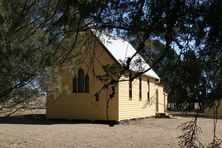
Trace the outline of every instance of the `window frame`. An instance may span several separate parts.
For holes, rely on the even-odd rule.
[[[74,93],[78,92],[78,80],[76,75],[74,75],[73,80],[73,91]]]
[[[85,74],[83,70],[83,69],[80,68],[78,72],[78,92],[85,92]]]
[[[89,92],[89,75],[87,73],[85,76],[85,92]]]
[[[140,75],[139,80],[139,101],[142,101],[142,77]]]
[[[132,75],[130,71],[129,78],[129,100],[132,101],[132,79],[131,81]]]
[[[73,87],[72,92],[75,93],[89,93],[90,89],[89,80],[90,82],[88,72],[86,75],[84,71],[84,70],[80,68],[78,71],[77,75],[74,75],[73,80]],[[82,88],[79,87],[81,86]]]
[[[147,84],[147,100],[150,100],[150,81],[148,77]]]

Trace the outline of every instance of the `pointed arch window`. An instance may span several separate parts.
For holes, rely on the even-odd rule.
[[[73,92],[77,92],[78,83],[77,78],[77,76],[74,76],[73,81]]]
[[[84,71],[81,69],[79,69],[78,74],[78,92],[84,92],[85,86],[85,80]]]
[[[83,69],[79,69],[77,76],[74,76],[73,81],[73,92],[89,92],[89,75],[84,73]]]
[[[89,92],[89,76],[88,73],[85,77],[85,92]]]

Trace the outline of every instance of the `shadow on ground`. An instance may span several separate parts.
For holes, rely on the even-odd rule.
[[[57,119],[59,120],[51,119],[47,119],[45,115],[46,114],[28,114],[26,115],[22,115],[6,117],[0,117],[0,124],[22,124],[39,125],[43,125],[60,124],[106,124],[110,126],[113,126],[117,123],[114,121],[99,121],[81,120],[69,120]]]
[[[119,124],[115,121],[103,121],[97,120],[93,121],[89,120],[74,120],[56,119],[47,119],[45,115],[46,114],[28,114],[24,115],[15,115],[7,117],[0,117],[0,124],[22,124],[39,125],[45,125],[62,124],[102,124],[106,125],[113,126],[117,124]],[[170,114],[174,115],[172,116],[189,117],[193,117],[193,114],[190,114],[186,115],[174,112],[174,113],[171,112]],[[199,118],[206,118],[213,119],[211,118],[200,115]]]

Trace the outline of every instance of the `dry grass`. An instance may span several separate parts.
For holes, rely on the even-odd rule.
[[[178,147],[178,141],[177,137],[181,135],[181,131],[177,127],[183,122],[191,120],[191,117],[179,117],[179,119],[160,119],[150,118],[141,120],[137,120],[122,124],[116,125],[114,127],[110,127],[106,124],[81,122],[61,120],[45,120],[44,114],[33,117],[32,115],[21,116],[21,113],[11,118],[0,118],[0,147],[18,147],[37,148],[48,147],[46,148],[55,147],[84,147],[114,147],[112,148],[120,147],[124,148],[129,147],[141,148],[142,147],[151,148],[156,147],[167,148]],[[200,139],[205,146],[212,141],[213,133],[213,119],[201,118],[198,121],[198,123],[202,129],[202,134],[200,135]],[[220,138],[222,138],[222,120],[218,120],[218,126],[217,133]],[[41,111],[37,113],[44,113],[44,111]]]

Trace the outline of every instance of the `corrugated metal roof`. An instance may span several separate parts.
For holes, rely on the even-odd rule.
[[[136,51],[132,45],[128,42],[120,38],[106,33],[102,33],[94,30],[92,30],[102,43],[108,50],[117,61],[122,65],[122,64],[126,64],[127,59],[133,56],[136,52]],[[135,57],[134,56],[130,64],[130,69],[136,72],[139,72],[144,71],[150,68],[150,67],[141,56],[137,53]],[[160,78],[151,68],[150,70],[144,73],[144,75],[160,80]]]

